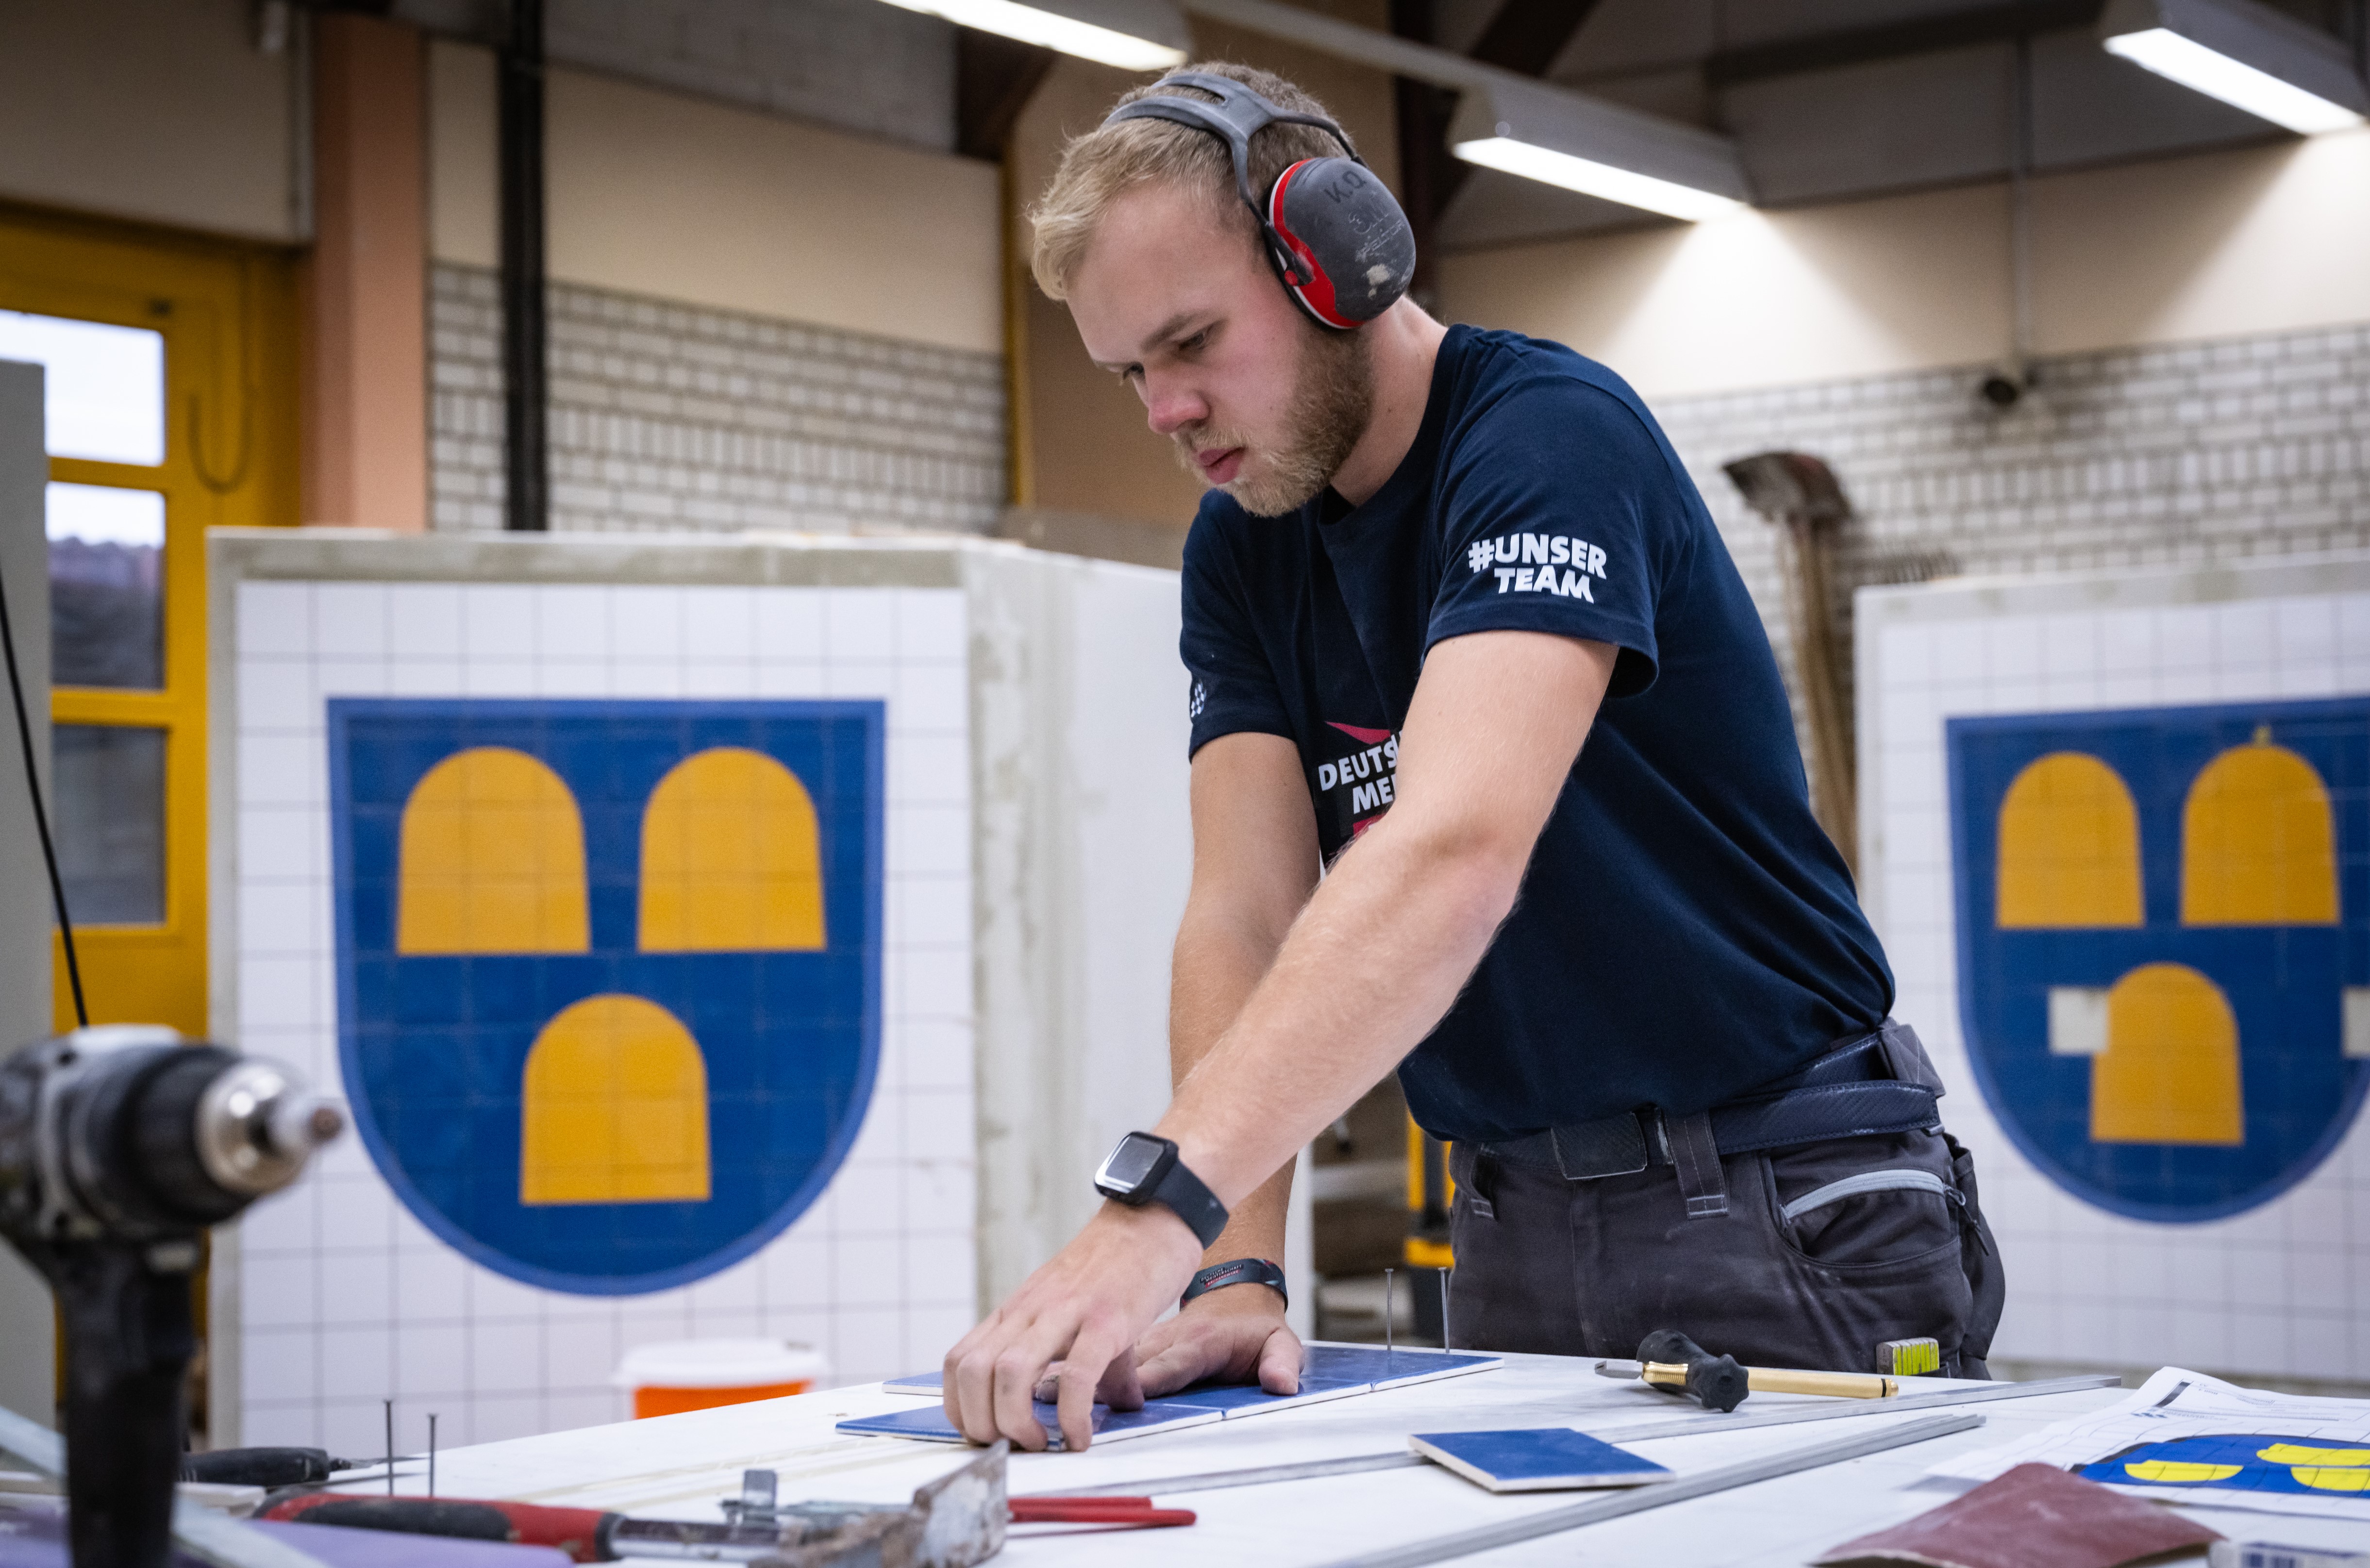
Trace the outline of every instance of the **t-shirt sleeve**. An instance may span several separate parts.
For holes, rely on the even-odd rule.
[[[1191,726],[1189,756],[1209,742],[1227,733],[1251,732],[1294,738],[1269,657],[1254,633],[1247,584],[1223,527],[1206,505],[1189,533],[1183,559],[1180,652],[1189,675],[1189,709]]]
[[[1658,659],[1655,630],[1658,594],[1689,534],[1685,488],[1652,433],[1620,398],[1570,377],[1545,376],[1516,384],[1477,416],[1442,478],[1442,571],[1427,627],[1426,650],[1444,639],[1489,629],[1533,630],[1611,643],[1620,649],[1609,696],[1633,697],[1652,684]]]

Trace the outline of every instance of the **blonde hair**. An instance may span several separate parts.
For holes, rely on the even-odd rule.
[[[1040,287],[1053,300],[1066,299],[1072,277],[1109,205],[1122,193],[1142,184],[1170,184],[1196,190],[1250,236],[1255,222],[1237,193],[1231,155],[1225,141],[1210,132],[1161,119],[1135,119],[1099,127],[1070,140],[1044,198],[1028,214],[1033,229],[1032,271]],[[1249,139],[1248,175],[1254,197],[1263,197],[1285,168],[1303,159],[1340,155],[1344,148],[1327,132],[1306,124],[1275,123],[1263,127]],[[1230,63],[1203,63],[1180,68],[1240,83],[1283,110],[1330,116],[1319,100],[1275,74]],[[1214,94],[1186,86],[1155,84],[1124,94],[1114,108],[1157,94],[1215,101]]]

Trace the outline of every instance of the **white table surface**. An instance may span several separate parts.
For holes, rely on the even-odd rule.
[[[648,1516],[715,1519],[747,1467],[777,1470],[783,1499],[900,1501],[973,1452],[949,1446],[836,1434],[833,1424],[845,1417],[915,1408],[918,1401],[872,1385],[444,1451],[438,1458],[439,1493],[616,1510]],[[1557,1424],[1587,1426],[1685,1414],[1697,1407],[1665,1394],[1595,1377],[1588,1361],[1510,1355],[1504,1368],[1095,1447],[1083,1454],[1013,1455],[1009,1490],[1020,1493],[1403,1449],[1409,1432]],[[1927,1511],[1964,1488],[1922,1478],[1933,1461],[2113,1402],[2123,1391],[2103,1389],[1966,1406],[1987,1421],[1967,1432],[1644,1512],[1463,1560],[1488,1568],[1514,1563],[1654,1563],[1660,1568],[1793,1568],[1841,1542]],[[1494,1496],[1435,1465],[1196,1493],[1151,1490],[1163,1505],[1196,1510],[1196,1527],[1125,1533],[1041,1526],[1016,1530],[999,1562],[1016,1568],[1078,1564],[1314,1564],[1604,1495],[1583,1491]],[[1685,1473],[1941,1412],[1926,1411],[1636,1442],[1635,1451]],[[2233,1539],[2370,1549],[2370,1529],[2341,1522],[2196,1508],[2187,1513]],[[1799,1396],[1754,1394],[1741,1412],[1809,1401]],[[422,1475],[397,1481],[399,1493],[425,1492]],[[2203,1562],[2203,1550],[2168,1562]]]

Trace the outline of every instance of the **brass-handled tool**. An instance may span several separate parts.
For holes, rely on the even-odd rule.
[[[1636,1360],[1602,1360],[1595,1366],[1598,1375],[1616,1378],[1638,1378],[1654,1386],[1686,1393],[1710,1410],[1730,1412],[1752,1390],[1864,1399],[1892,1398],[1902,1392],[1902,1379],[1882,1375],[1813,1371],[1742,1366],[1730,1355],[1713,1356],[1682,1332],[1663,1329],[1643,1339]]]

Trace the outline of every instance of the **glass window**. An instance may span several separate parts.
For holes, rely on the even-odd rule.
[[[166,451],[163,335],[155,331],[89,321],[0,310],[0,358],[38,363],[45,367],[46,449],[51,455],[146,466],[162,465]]]
[[[59,686],[159,688],[163,687],[163,556],[166,525],[165,496],[153,491],[54,482],[47,486],[46,529],[49,544],[52,642],[52,684]]]
[[[160,728],[60,724],[52,728],[56,847],[69,916],[77,924],[161,924],[165,909],[165,792],[166,732]]]

